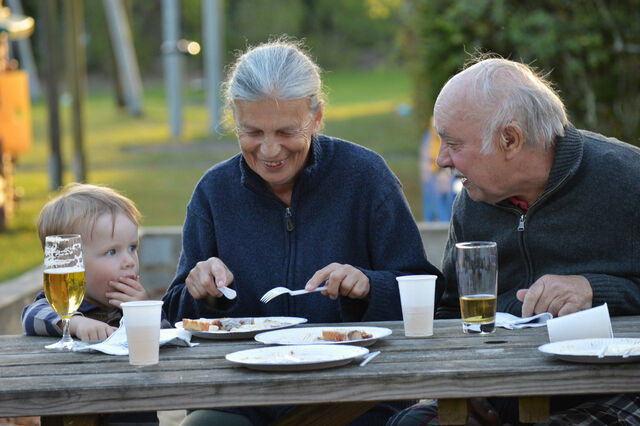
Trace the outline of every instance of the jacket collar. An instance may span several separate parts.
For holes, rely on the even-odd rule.
[[[568,124],[564,126],[565,133],[563,137],[558,137],[556,141],[554,160],[549,175],[547,185],[544,192],[550,191],[569,177],[575,175],[581,163],[583,155],[583,137],[573,125]]]

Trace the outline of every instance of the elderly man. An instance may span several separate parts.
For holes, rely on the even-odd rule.
[[[449,80],[438,96],[434,110],[435,127],[442,140],[437,162],[440,167],[449,169],[462,180],[465,190],[456,198],[443,265],[448,284],[436,314],[438,318],[460,317],[455,266],[455,243],[463,241],[488,240],[497,241],[499,256],[498,311],[525,316],[545,312],[560,316],[606,303],[612,315],[640,314],[640,150],[634,146],[590,132],[576,129],[568,120],[563,103],[547,81],[526,65],[501,58],[479,60]],[[619,395],[590,401],[577,409],[565,410],[576,405],[574,401],[552,399],[552,419],[559,424],[573,424],[588,418],[587,424],[610,424],[621,419],[637,425],[640,420],[637,396]],[[485,425],[497,419],[486,401],[475,401],[474,407]],[[495,404],[503,421],[517,421],[517,416],[501,404]],[[395,419],[397,424],[416,415],[405,413]]]

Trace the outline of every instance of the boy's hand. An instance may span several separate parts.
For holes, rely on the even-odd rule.
[[[103,341],[114,332],[116,328],[100,321],[80,316],[73,316],[70,321],[70,334],[83,341]]]
[[[131,301],[148,300],[148,296],[145,290],[139,282],[139,276],[128,276],[124,277],[120,277],[117,281],[110,281],[109,284],[114,291],[104,293],[110,304],[119,308],[120,308],[121,303]]]

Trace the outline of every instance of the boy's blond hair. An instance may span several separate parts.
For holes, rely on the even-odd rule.
[[[135,225],[142,216],[132,201],[109,187],[86,184],[72,183],[65,186],[60,194],[48,202],[41,211],[37,223],[38,232],[43,248],[46,236],[51,235],[78,233],[82,234],[81,229],[89,233],[86,237],[90,237],[96,220],[104,214],[112,214],[112,233],[115,226],[116,215],[123,212]]]

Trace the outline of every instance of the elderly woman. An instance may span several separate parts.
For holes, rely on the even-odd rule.
[[[401,190],[401,185],[379,155],[353,143],[319,134],[323,116],[322,90],[318,66],[293,42],[278,40],[251,49],[241,56],[232,68],[226,86],[228,101],[234,116],[241,153],[209,169],[197,185],[188,206],[183,231],[183,248],[176,276],[163,299],[168,319],[290,315],[308,318],[311,323],[374,320],[398,320],[402,318],[396,276],[407,274],[440,274],[426,259],[418,230]],[[299,297],[280,296],[265,304],[258,299],[274,286],[285,286],[291,289],[314,289],[325,284],[328,290]],[[239,410],[255,424],[266,423],[283,413],[284,407]],[[223,298],[220,288],[226,286],[237,290],[237,299]]]

